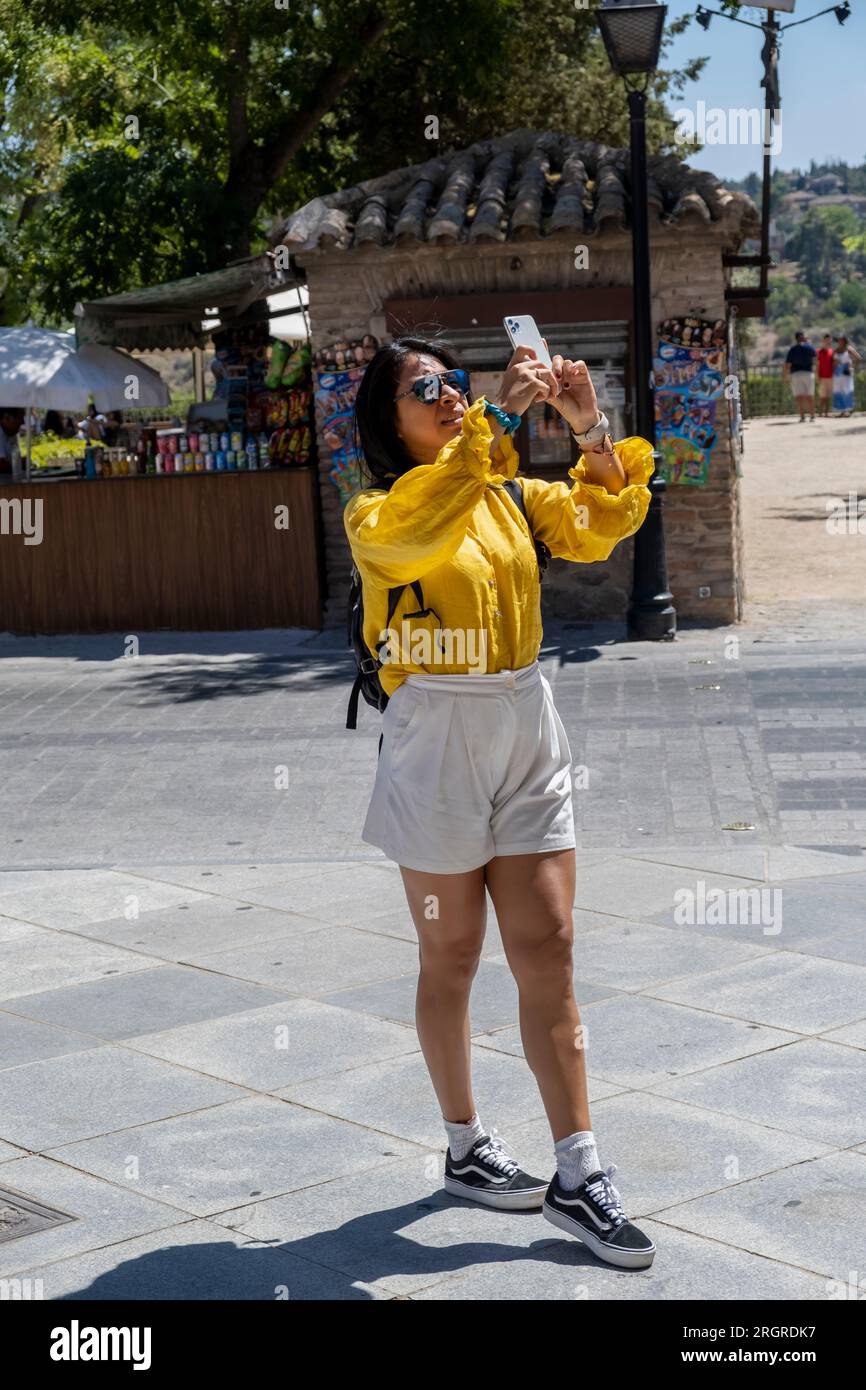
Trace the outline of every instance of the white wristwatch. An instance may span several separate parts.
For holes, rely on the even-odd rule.
[[[604,413],[599,410],[599,421],[581,434],[572,431],[573,436],[581,449],[593,447],[604,439],[610,428],[610,422]]]

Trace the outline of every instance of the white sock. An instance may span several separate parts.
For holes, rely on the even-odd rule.
[[[580,1186],[590,1174],[601,1169],[593,1133],[592,1131],[579,1131],[562,1139],[554,1144],[558,1176],[561,1186],[567,1190],[573,1190]]]
[[[443,1118],[449,1141],[449,1147],[453,1160],[458,1161],[463,1159],[485,1132],[476,1111],[468,1123],[451,1122]]]

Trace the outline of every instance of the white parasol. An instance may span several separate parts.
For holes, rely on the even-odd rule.
[[[83,412],[90,395],[99,411],[147,407],[164,407],[170,403],[170,391],[156,371],[124,352],[105,346],[87,343],[77,350],[75,335],[31,326],[16,328],[0,328],[0,405],[25,408],[27,425],[27,477],[30,471],[31,439],[31,409]]]

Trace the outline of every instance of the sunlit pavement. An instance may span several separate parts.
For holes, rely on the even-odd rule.
[[[795,595],[786,603],[754,603],[740,628],[683,631],[675,644],[625,644],[621,625],[547,630],[543,662],[572,743],[580,845],[575,913],[575,990],[587,1036],[594,1132],[629,1213],[659,1246],[650,1271],[617,1272],[534,1213],[499,1213],[447,1196],[440,1187],[445,1135],[413,1027],[417,948],[397,869],[358,838],[376,761],[378,716],[364,705],[357,733],[344,730],[350,670],[340,634],[143,635],[138,659],[122,657],[122,637],[0,640],[3,858],[0,897],[0,1184],[74,1218],[0,1244],[0,1276],[39,1279],[44,1298],[547,1299],[831,1298],[862,1276],[866,1181],[866,932],[866,627],[853,604],[803,606]],[[553,1173],[551,1140],[536,1084],[521,1052],[516,993],[492,910],[472,998],[474,1087],[479,1114],[533,1174]]]

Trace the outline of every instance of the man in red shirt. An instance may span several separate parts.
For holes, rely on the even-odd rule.
[[[818,414],[825,417],[829,417],[832,398],[833,352],[832,338],[830,334],[824,334],[822,344],[817,353],[817,378]]]

